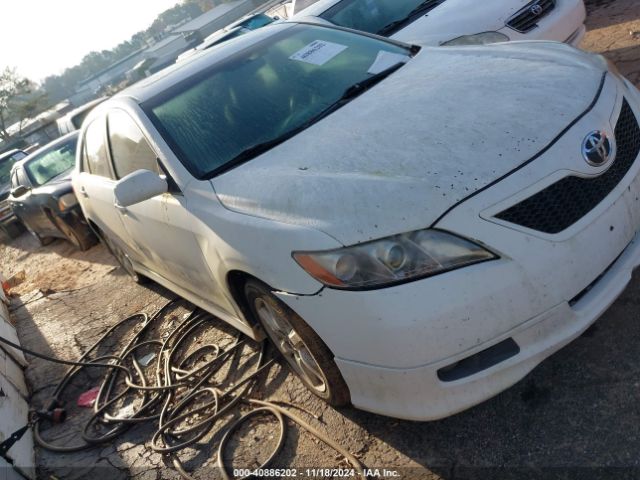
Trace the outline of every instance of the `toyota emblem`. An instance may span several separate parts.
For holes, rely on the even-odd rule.
[[[535,16],[540,16],[543,12],[544,11],[542,6],[538,4],[534,4],[530,9],[530,12]]]
[[[582,153],[584,158],[588,164],[597,167],[599,167],[605,164],[611,159],[613,150],[612,144],[605,132],[599,131],[593,131],[585,137],[582,146]]]

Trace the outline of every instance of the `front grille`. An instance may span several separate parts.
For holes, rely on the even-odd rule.
[[[521,33],[526,33],[536,28],[539,20],[549,14],[555,7],[555,0],[535,0],[528,4],[509,19],[506,23],[507,26]]]
[[[596,178],[585,178],[570,176],[564,178],[525,200],[496,215],[498,219],[549,234],[556,234],[571,226],[598,205],[623,179],[640,153],[640,126],[629,105],[625,99],[615,130],[617,145],[617,154],[613,164],[606,172]]]

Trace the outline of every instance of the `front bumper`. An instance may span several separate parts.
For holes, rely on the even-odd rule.
[[[410,420],[434,420],[457,413],[490,398],[519,381],[543,360],[576,338],[601,316],[622,292],[630,280],[633,270],[640,265],[640,236],[636,233],[621,254],[575,296],[531,317],[526,316],[535,303],[535,288],[522,277],[517,279],[506,261],[488,262],[440,276],[441,286],[436,292],[429,283],[438,277],[379,291],[365,292],[345,292],[327,289],[315,296],[295,296],[279,293],[280,298],[312,325],[336,355],[336,361],[350,389],[353,405],[367,411]],[[512,339],[520,349],[517,354],[478,372],[453,381],[441,381],[438,372],[508,339]],[[611,211],[603,217],[607,223],[617,223],[616,212]],[[635,196],[640,193],[640,180],[627,192]],[[406,364],[422,357],[428,361],[416,367]],[[618,202],[611,210],[626,210],[626,202]],[[527,298],[534,303],[526,306]]]
[[[500,183],[500,188],[491,188],[464,202],[436,226],[489,245],[501,253],[502,258],[400,286],[367,292],[351,292],[326,289],[314,296],[297,296],[279,293],[279,297],[311,325],[330,348],[349,387],[354,406],[377,413],[412,420],[433,420],[457,413],[493,396],[517,382],[544,359],[577,337],[603,313],[624,289],[640,261],[640,163],[638,157],[622,180],[601,203],[574,225],[557,235],[547,235],[495,221],[492,211],[501,211],[503,202],[512,203],[529,194],[527,188],[538,190],[541,185],[567,175],[601,175],[585,163],[578,148],[586,133],[596,128],[610,129],[616,123],[625,95],[640,120],[640,110],[636,90],[621,87],[618,80],[610,78],[604,86],[600,100],[590,113],[581,119],[546,153]],[[443,380],[442,372],[475,358],[506,341],[516,342],[517,352],[466,374]]]
[[[509,338],[514,339],[521,351],[506,360],[476,374],[456,381],[444,382],[439,379],[437,372],[458,360],[484,350],[487,345],[482,345],[463,354],[428,365],[411,369],[393,369],[373,366],[336,358],[339,367],[351,390],[353,406],[376,413],[411,420],[434,420],[455,414],[488,399],[519,381],[545,359],[580,335],[596,320],[600,317],[622,292],[630,280],[632,272],[640,263],[640,238],[636,237],[620,258],[579,302],[571,306],[567,303],[556,306],[497,338],[492,343],[498,343]]]
[[[556,3],[556,8],[548,15],[540,20],[537,27],[526,33],[521,33],[506,26],[498,31],[509,37],[511,41],[530,40],[549,40],[567,43],[575,47],[579,45],[586,32],[586,28],[584,24],[586,17],[586,10],[583,0],[558,0]]]

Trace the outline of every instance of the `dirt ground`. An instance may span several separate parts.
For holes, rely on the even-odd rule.
[[[554,478],[614,479],[640,479],[640,279],[635,277],[623,295],[586,334],[540,365],[534,372],[511,389],[470,410],[439,422],[419,423],[400,421],[351,409],[333,410],[312,396],[292,374],[278,365],[271,368],[266,386],[258,392],[261,397],[297,405],[317,417],[311,421],[354,454],[368,467],[395,470],[404,478],[455,479]],[[26,234],[7,245],[0,245],[0,268],[7,277],[24,269],[27,280],[16,288],[11,308],[23,346],[68,359],[75,359],[117,321],[140,310],[152,314],[174,295],[157,285],[139,286],[127,278],[103,246],[99,245],[84,253],[76,252],[71,245],[60,240],[41,248]],[[168,479],[179,478],[174,470],[164,465],[162,456],[149,450],[150,428],[138,426],[114,441],[81,453],[60,455],[38,449],[36,454],[40,479],[121,478]],[[582,47],[608,55],[630,79],[640,86],[640,3],[636,0],[588,0],[589,30]],[[322,445],[301,428],[291,424],[285,446],[275,462],[274,467],[336,467],[344,465],[332,450]],[[41,405],[64,369],[35,359],[26,372],[35,405]],[[247,435],[242,447],[251,450],[237,456],[240,460],[263,454],[275,434],[263,426]],[[200,468],[195,478],[220,478],[219,472],[212,467],[215,453],[210,448],[205,456],[193,460],[189,466]],[[228,329],[221,322],[217,327],[222,333]]]

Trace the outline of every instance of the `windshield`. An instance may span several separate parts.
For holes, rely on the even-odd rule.
[[[10,179],[10,173],[13,165],[18,161],[27,155],[22,152],[17,152],[4,159],[0,160],[0,185],[9,183]]]
[[[34,186],[39,186],[44,184],[56,177],[71,170],[75,164],[75,156],[77,135],[67,141],[41,153],[31,160],[28,160],[25,167]]]
[[[284,138],[309,126],[324,113],[343,98],[350,87],[373,77],[389,67],[409,59],[409,48],[366,36],[329,28],[301,24],[284,27],[274,27],[282,30],[236,53],[144,104],[143,108],[184,165],[198,179],[208,178],[223,170],[252,148]]]
[[[376,34],[391,35],[409,21],[413,21],[417,17],[424,15],[427,11],[439,5],[443,0],[343,0],[318,16],[336,25]]]

